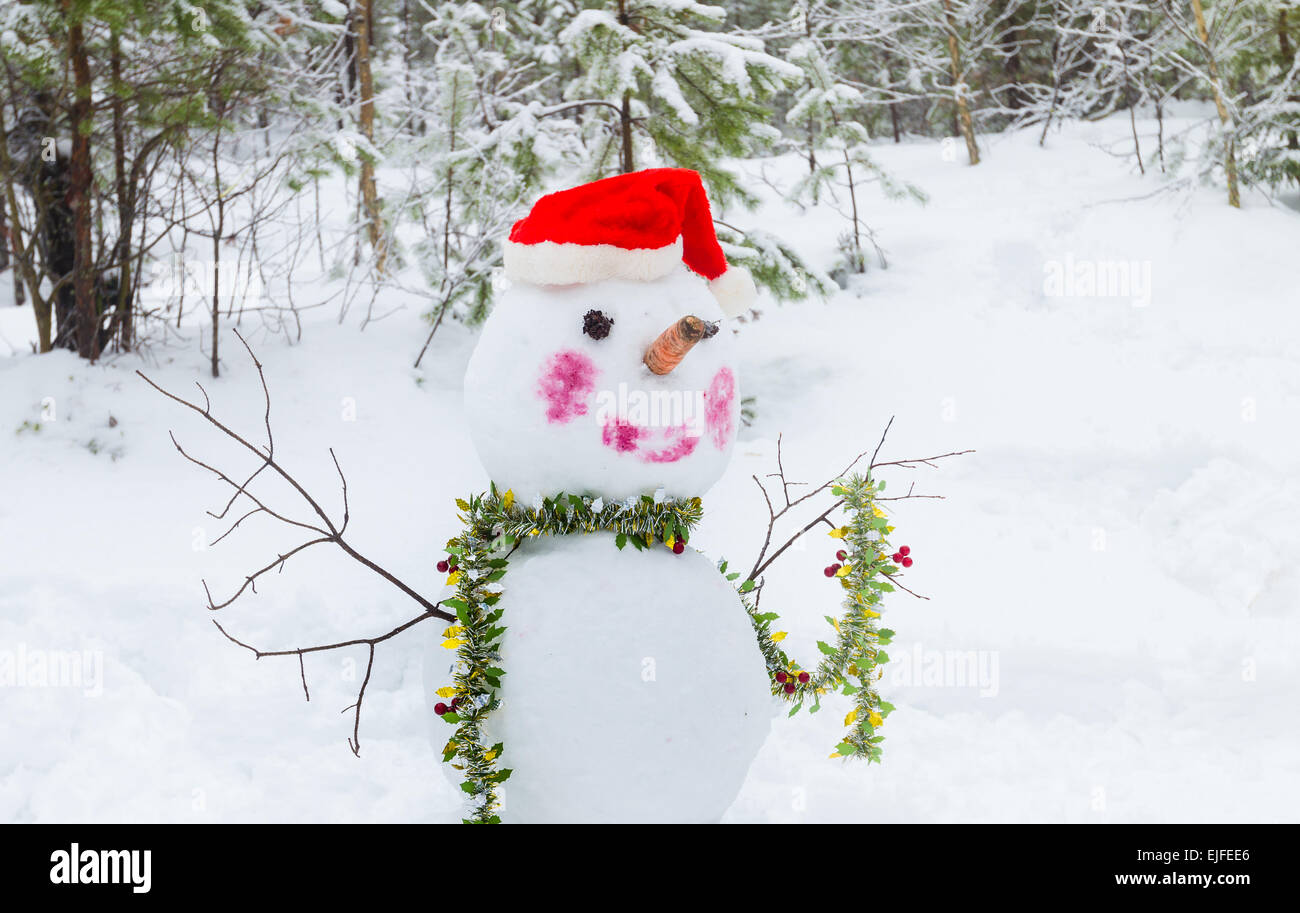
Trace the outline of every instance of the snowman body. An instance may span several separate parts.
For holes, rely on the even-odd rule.
[[[658,542],[643,550],[616,547],[612,533],[530,538],[519,548],[503,581],[502,706],[489,718],[486,735],[506,745],[503,764],[514,771],[503,792],[505,821],[710,821],[719,819],[734,799],[769,729],[772,709],[768,678],[749,620],[733,587],[702,554],[689,547],[680,555]],[[655,375],[643,364],[646,350],[665,329],[689,314],[716,327],[724,317],[705,280],[681,266],[651,281],[612,279],[565,286],[513,285],[497,303],[466,371],[465,402],[472,439],[491,480],[524,504],[562,492],[610,501],[651,496],[685,498],[703,495],[724,472],[740,419],[732,338],[725,329],[700,340],[671,372]],[[446,654],[425,664],[431,683],[445,681]]]
[[[609,533],[549,538],[516,554],[505,580],[502,703],[485,728],[485,743],[505,742],[504,764],[515,771],[502,790],[502,817],[505,822],[656,823],[717,821],[732,803],[770,729],[771,700],[754,634],[733,589],[707,558],[691,549],[679,556],[665,548],[618,551]]]

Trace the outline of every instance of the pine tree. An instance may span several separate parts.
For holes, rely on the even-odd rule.
[[[1285,184],[1300,184],[1300,65],[1296,51],[1300,36],[1300,4],[1292,0],[1267,0],[1250,8],[1249,40],[1226,61],[1227,79],[1240,93],[1239,111],[1235,119],[1240,142],[1238,163],[1242,181],[1247,184],[1259,184],[1275,189]]]
[[[544,103],[547,74],[536,67],[538,26],[519,6],[487,8],[477,3],[442,3],[422,30],[432,44],[431,65],[418,79],[430,128],[402,155],[421,165],[421,185],[412,188],[406,210],[424,229],[415,251],[433,304],[430,338],[447,315],[474,325],[487,317],[501,263],[500,241],[554,173],[583,156],[575,124],[561,116],[563,106]]]
[[[149,186],[161,158],[182,147],[190,130],[211,122],[214,117],[199,87],[214,55],[246,52],[250,33],[257,27],[241,4],[220,0],[184,11],[165,0],[36,0],[0,8],[0,60],[7,71],[13,119],[0,118],[0,167],[8,223],[37,325],[40,348],[65,347],[93,360],[113,339],[124,349],[133,344],[142,259],[160,229],[145,218],[150,211]],[[91,218],[92,209],[116,211],[116,225]]]
[[[586,121],[587,139],[595,147],[589,177],[620,171],[625,173],[656,162],[699,171],[714,203],[723,206],[735,199],[752,205],[754,198],[722,161],[727,158],[748,156],[770,147],[780,134],[770,123],[770,102],[774,95],[802,77],[798,69],[764,52],[761,40],[720,31],[726,16],[725,9],[685,0],[618,0],[584,8],[560,34],[558,44],[572,53],[580,73],[566,85],[565,100],[600,109],[601,116]]]
[[[796,127],[796,140],[808,163],[808,171],[790,191],[791,198],[815,204],[826,203],[838,207],[850,224],[840,243],[844,256],[838,267],[842,272],[860,274],[867,270],[866,245],[872,245],[882,268],[887,263],[862,212],[864,187],[875,183],[891,198],[909,197],[921,203],[927,199],[919,187],[894,179],[877,164],[871,153],[871,137],[865,124],[866,104],[862,91],[839,80],[833,70],[832,54],[824,30],[829,27],[834,35],[835,22],[826,8],[807,9],[801,21],[805,34],[791,45],[785,57],[804,72],[804,84],[797,90],[785,120]]]

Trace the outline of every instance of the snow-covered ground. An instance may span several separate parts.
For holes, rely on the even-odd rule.
[[[749,567],[767,514],[750,475],[772,471],[779,432],[789,477],[821,482],[874,442],[894,414],[884,459],[974,448],[979,452],[887,478],[947,497],[898,505],[894,541],[911,545],[916,562],[905,581],[930,601],[894,593],[885,618],[898,633],[882,691],[894,703],[882,767],[828,760],[846,710],[832,701],[820,715],[778,718],[727,821],[1066,821],[1070,822],[1300,819],[1300,746],[1287,721],[1300,688],[1300,490],[1296,431],[1300,410],[1300,319],[1294,280],[1300,213],[1250,194],[1235,212],[1216,188],[1154,195],[1162,180],[1106,150],[1124,142],[1126,119],[1069,127],[1040,150],[1035,133],[984,138],[985,162],[973,170],[937,142],[880,146],[881,164],[930,193],[928,207],[869,196],[867,214],[891,261],[832,302],[771,306],[741,330],[742,390],[759,408],[692,544]],[[202,548],[226,527],[203,512],[226,502],[221,485],[180,458],[167,430],[199,458],[229,466],[235,451],[200,420],[148,389],[135,370],[187,396],[203,381],[217,413],[254,436],[261,423],[258,377],[228,334],[223,378],[211,381],[196,342],[90,366],[65,353],[30,356],[31,312],[0,299],[0,821],[454,821],[461,794],[438,773],[422,692],[422,632],[380,644],[362,718],[360,760],[346,746],[365,649],[306,658],[307,703],[294,658],[255,659],[220,636],[204,606],[203,577],[219,600],[297,538],[257,517],[216,547]],[[348,476],[353,546],[433,593],[439,545],[456,530],[452,499],[487,484],[467,438],[459,385],[475,336],[455,324],[442,327],[419,372],[410,366],[427,329],[413,306],[365,328],[316,310],[296,347],[246,324],[271,383],[277,454],[336,510],[340,506],[330,446]],[[219,615],[228,632],[269,650],[385,632],[417,611],[385,581],[319,546]],[[820,574],[835,544],[819,535],[775,564],[762,605],[784,615],[795,655],[810,656],[839,590]],[[773,229],[828,266],[842,223],[829,208],[804,213],[777,203],[729,220]],[[1044,287],[1054,268],[1132,262],[1137,283],[1120,295],[1056,296]],[[87,661],[80,683],[43,688],[3,678],[4,663],[65,659],[74,651]],[[789,182],[802,164],[792,159],[747,164],[751,173]]]

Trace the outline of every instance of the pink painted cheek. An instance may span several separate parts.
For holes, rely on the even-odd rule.
[[[539,382],[538,395],[547,402],[546,419],[553,424],[563,424],[588,413],[587,397],[594,391],[596,378],[599,372],[595,365],[587,356],[575,351],[559,351],[550,356],[545,365]]]
[[[733,408],[735,393],[735,381],[733,373],[729,368],[723,367],[717,372],[705,394],[705,411],[706,427],[716,447],[721,450],[725,448],[734,433]]]

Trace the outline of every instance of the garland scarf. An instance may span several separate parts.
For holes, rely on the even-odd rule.
[[[441,603],[456,612],[457,622],[443,631],[443,647],[457,651],[452,684],[436,691],[453,703],[439,718],[456,728],[443,750],[443,761],[463,773],[462,787],[473,807],[465,823],[499,823],[499,788],[513,771],[499,766],[504,744],[484,745],[484,724],[500,705],[502,620],[501,591],[495,587],[506,574],[509,556],[531,536],[613,532],[617,547],[651,548],[659,541],[669,548],[687,542],[703,511],[700,498],[676,499],[645,495],[620,502],[569,494],[537,499],[530,507],[517,504],[511,490],[500,494],[493,484],[488,492],[457,502],[464,531],[446,543],[451,568],[447,583],[456,593]],[[881,648],[894,632],[876,627],[880,595],[894,588],[880,577],[896,570],[885,557],[885,535],[892,530],[873,498],[885,485],[857,475],[836,482],[831,492],[842,498],[851,522],[830,532],[843,540],[848,553],[837,579],[846,592],[842,617],[826,619],[836,630],[835,646],[818,641],[823,657],[815,672],[806,672],[778,646],[786,632],[771,632],[776,613],[759,613],[753,595],[755,581],[745,580],[736,587],[753,626],[771,678],[773,695],[794,703],[792,717],[810,697],[816,712],[822,695],[835,690],[854,698],[854,709],[844,721],[850,732],[831,757],[857,756],[878,762],[882,737],[874,734],[893,707],[880,699],[873,686],[888,658]],[[725,560],[718,567],[733,583],[740,574],[727,573]]]

